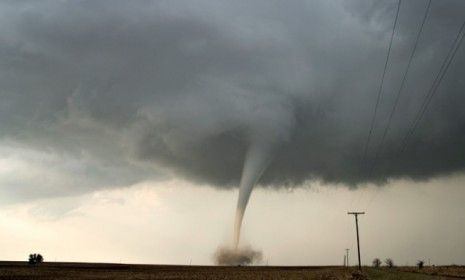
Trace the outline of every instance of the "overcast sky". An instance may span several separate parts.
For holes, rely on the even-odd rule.
[[[345,247],[355,252],[353,218],[346,215],[347,210],[367,210],[361,219],[362,247],[365,264],[376,256],[404,264],[430,258],[433,263],[465,263],[465,222],[463,215],[465,152],[465,75],[465,46],[459,47],[432,100],[408,141],[403,142],[465,18],[465,2],[460,0],[432,0],[399,101],[394,103],[429,1],[402,1],[370,143],[364,153],[396,12],[398,1],[256,1],[0,1],[0,248],[0,259],[22,259],[33,251],[40,251],[48,259],[88,261],[209,264],[217,246],[230,242],[237,191],[247,147],[265,145],[269,163],[253,193],[244,219],[244,241],[263,251],[264,259],[273,264],[341,264]],[[382,146],[381,142],[393,105],[397,104]]]

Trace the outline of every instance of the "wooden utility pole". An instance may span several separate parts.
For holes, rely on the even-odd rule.
[[[349,248],[344,249],[346,250],[346,265],[348,268],[349,264]]]
[[[357,241],[358,257],[358,266],[361,271],[361,265],[360,248],[359,236],[358,221],[358,215],[362,215],[366,213],[364,212],[348,212],[348,215],[353,215],[355,216],[356,230]]]

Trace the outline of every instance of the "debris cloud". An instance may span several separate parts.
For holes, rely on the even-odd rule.
[[[249,246],[238,248],[223,247],[219,247],[214,255],[214,260],[217,265],[243,265],[258,264],[263,260],[262,252],[253,249]]]

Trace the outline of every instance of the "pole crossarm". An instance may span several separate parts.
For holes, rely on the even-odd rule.
[[[365,212],[348,212],[349,215],[361,215],[365,214]]]

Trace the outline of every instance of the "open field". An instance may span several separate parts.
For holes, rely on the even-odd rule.
[[[424,269],[420,271],[415,267],[397,267],[392,269],[384,268],[375,269],[373,268],[364,268],[364,271],[368,279],[378,280],[443,280],[450,280],[465,279],[465,277],[459,277],[455,274],[456,270],[452,271],[447,269],[449,267],[442,267],[442,274],[436,273],[428,273],[428,270]],[[462,273],[465,272],[464,266],[462,268]]]
[[[465,279],[465,266],[451,265],[449,266],[426,266],[420,270],[419,270],[415,267],[400,267],[396,269],[407,272],[414,272],[431,275],[446,276],[453,278],[461,278]]]
[[[138,265],[116,264],[70,263],[44,263],[33,267],[23,262],[0,262],[0,280],[7,279],[11,280],[32,279],[44,280],[61,279],[176,279],[312,279],[325,280],[367,279],[418,280],[458,279],[402,271],[397,269],[392,270],[365,268],[363,274],[359,274],[352,268],[348,269],[340,267],[286,267],[264,266],[236,267],[214,266],[187,266],[165,265]]]

